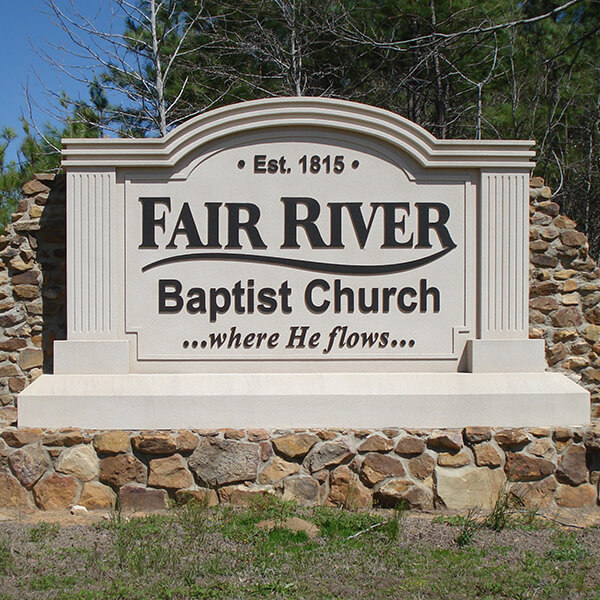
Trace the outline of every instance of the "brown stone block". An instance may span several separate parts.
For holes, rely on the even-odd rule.
[[[586,463],[586,451],[584,447],[576,444],[571,444],[560,457],[555,475],[559,482],[575,486],[579,485],[587,481],[588,477],[588,471]]]
[[[318,446],[313,448],[306,459],[306,465],[312,473],[327,467],[337,465],[353,457],[355,452],[351,450],[345,441],[341,440],[330,441],[324,442]]]
[[[418,437],[412,436],[404,436],[398,442],[395,451],[398,454],[405,456],[413,456],[422,454],[425,449],[426,445],[424,440]]]
[[[9,446],[16,447],[20,447],[25,445],[34,443],[40,440],[44,430],[37,428],[19,428],[17,429],[7,429],[1,432],[0,436]]]
[[[166,490],[148,488],[135,484],[127,484],[119,489],[119,504],[122,511],[127,512],[150,512],[168,509],[168,495]]]
[[[33,487],[33,493],[36,505],[43,510],[64,510],[70,508],[75,502],[78,491],[78,485],[76,479],[71,476],[63,476],[53,473],[39,480]]]
[[[362,463],[360,470],[360,474],[362,479],[367,485],[372,486],[386,478],[391,477],[404,477],[406,473],[401,461],[393,456],[386,455],[382,455],[378,453],[371,453],[366,456]]]
[[[18,367],[11,363],[3,363],[0,367],[0,377],[10,377],[18,375],[22,375],[22,373]]]
[[[248,429],[247,431],[248,441],[253,442],[266,441],[269,437],[269,432],[264,429]]]
[[[239,485],[232,485],[223,487],[218,490],[218,494],[220,502],[237,506],[252,506],[259,500],[267,496],[274,496],[274,490],[267,486],[258,486],[254,485],[250,486],[241,484]]]
[[[566,307],[558,310],[551,315],[552,324],[556,327],[577,327],[581,325],[583,321],[581,311],[572,307]]]
[[[134,456],[127,454],[119,454],[103,458],[100,462],[100,471],[99,478],[101,482],[109,484],[115,487],[119,487],[129,482],[136,481],[134,482],[145,483],[146,479],[146,466]]]
[[[433,497],[430,491],[415,483],[409,480],[403,479],[392,479],[383,483],[376,493],[375,498],[379,505],[386,508],[390,508],[404,504],[410,509],[423,510],[427,510],[433,508]]]
[[[15,351],[27,347],[27,341],[23,339],[17,338],[11,338],[0,342],[0,351]]]
[[[559,304],[557,300],[552,297],[541,296],[530,299],[529,304],[530,308],[538,310],[544,313],[548,313],[559,308]],[[545,284],[549,282],[544,282]]]
[[[576,222],[564,215],[559,215],[554,221],[554,226],[560,229],[572,229],[576,228]]]
[[[27,377],[11,377],[8,381],[10,391],[14,393],[18,393],[22,391],[27,385]]]
[[[574,247],[578,247],[583,246],[587,244],[587,238],[585,234],[572,229],[560,233],[560,237],[561,241],[565,246]]]
[[[427,454],[422,454],[422,455],[412,458],[408,462],[408,469],[410,474],[414,477],[418,479],[424,480],[432,474],[435,468],[436,462],[434,458]]]
[[[555,469],[555,465],[546,459],[530,457],[522,453],[514,452],[508,452],[506,463],[504,469],[509,480],[514,481],[533,481],[545,478],[549,475],[554,473]]]
[[[310,506],[315,505],[318,501],[320,488],[319,484],[314,478],[304,475],[293,477],[285,480],[284,487],[283,499],[294,501],[303,506]]]
[[[44,474],[50,465],[49,461],[39,445],[30,444],[19,449],[12,453],[8,458],[8,462],[13,473],[19,481],[26,489],[30,489]]]
[[[171,433],[165,432],[145,432],[131,438],[132,445],[137,451],[145,454],[156,455],[171,454],[176,451],[176,443]]]
[[[224,429],[223,431],[225,440],[226,439],[239,440],[243,440],[246,435],[245,431],[240,429]]]
[[[70,447],[82,444],[86,441],[81,430],[77,428],[69,428],[58,432],[46,433],[43,438],[43,444],[47,446],[55,446]]]
[[[24,194],[28,196],[32,196],[41,193],[46,193],[50,192],[50,188],[43,182],[38,179],[32,179],[24,184],[21,188]]]

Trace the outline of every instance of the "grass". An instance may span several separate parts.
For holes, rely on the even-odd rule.
[[[118,514],[97,525],[76,526],[0,524],[0,600],[51,598],[55,600],[234,599],[337,600],[398,598],[417,599],[537,599],[580,598],[600,600],[600,575],[595,567],[600,557],[600,529],[590,529],[575,533],[556,528],[530,529],[519,526],[519,516],[509,506],[500,504],[488,515],[471,514],[433,519],[408,518],[401,508],[395,511],[359,512],[322,507],[303,508],[268,497],[245,509],[188,504],[166,514],[127,519]],[[312,540],[304,531],[294,532],[283,527],[286,519],[295,515],[320,527],[320,536]],[[270,518],[276,525],[269,531],[257,528],[257,523]],[[501,545],[496,537],[498,530],[503,532]]]

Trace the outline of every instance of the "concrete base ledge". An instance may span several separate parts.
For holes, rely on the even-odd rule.
[[[18,426],[51,428],[70,427],[105,429],[252,428],[380,428],[384,427],[445,428],[472,426],[512,427],[535,426],[580,426],[590,421],[589,393],[561,374],[545,373],[478,374],[466,373],[349,373],[313,374],[291,373],[263,374],[43,375],[19,395],[18,404]]]

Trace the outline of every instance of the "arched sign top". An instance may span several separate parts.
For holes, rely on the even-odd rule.
[[[191,119],[160,138],[132,139],[63,139],[63,167],[173,167],[191,152],[206,144],[234,134],[288,127],[345,131],[372,138],[391,145],[406,153],[422,167],[461,168],[491,168],[530,169],[534,164],[529,160],[534,156],[533,141],[497,140],[440,140],[418,125],[389,111],[359,103],[329,98],[309,97],[294,97],[256,100],[227,106],[210,111]]]

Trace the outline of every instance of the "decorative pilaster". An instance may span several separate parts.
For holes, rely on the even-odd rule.
[[[479,339],[528,339],[528,172],[497,172],[483,170],[481,177],[480,243],[479,250],[480,304]]]
[[[116,333],[115,310],[115,233],[116,229],[115,170],[108,169],[91,172],[69,172],[67,182],[68,213],[67,230],[67,265],[68,340],[105,339],[114,338]]]

